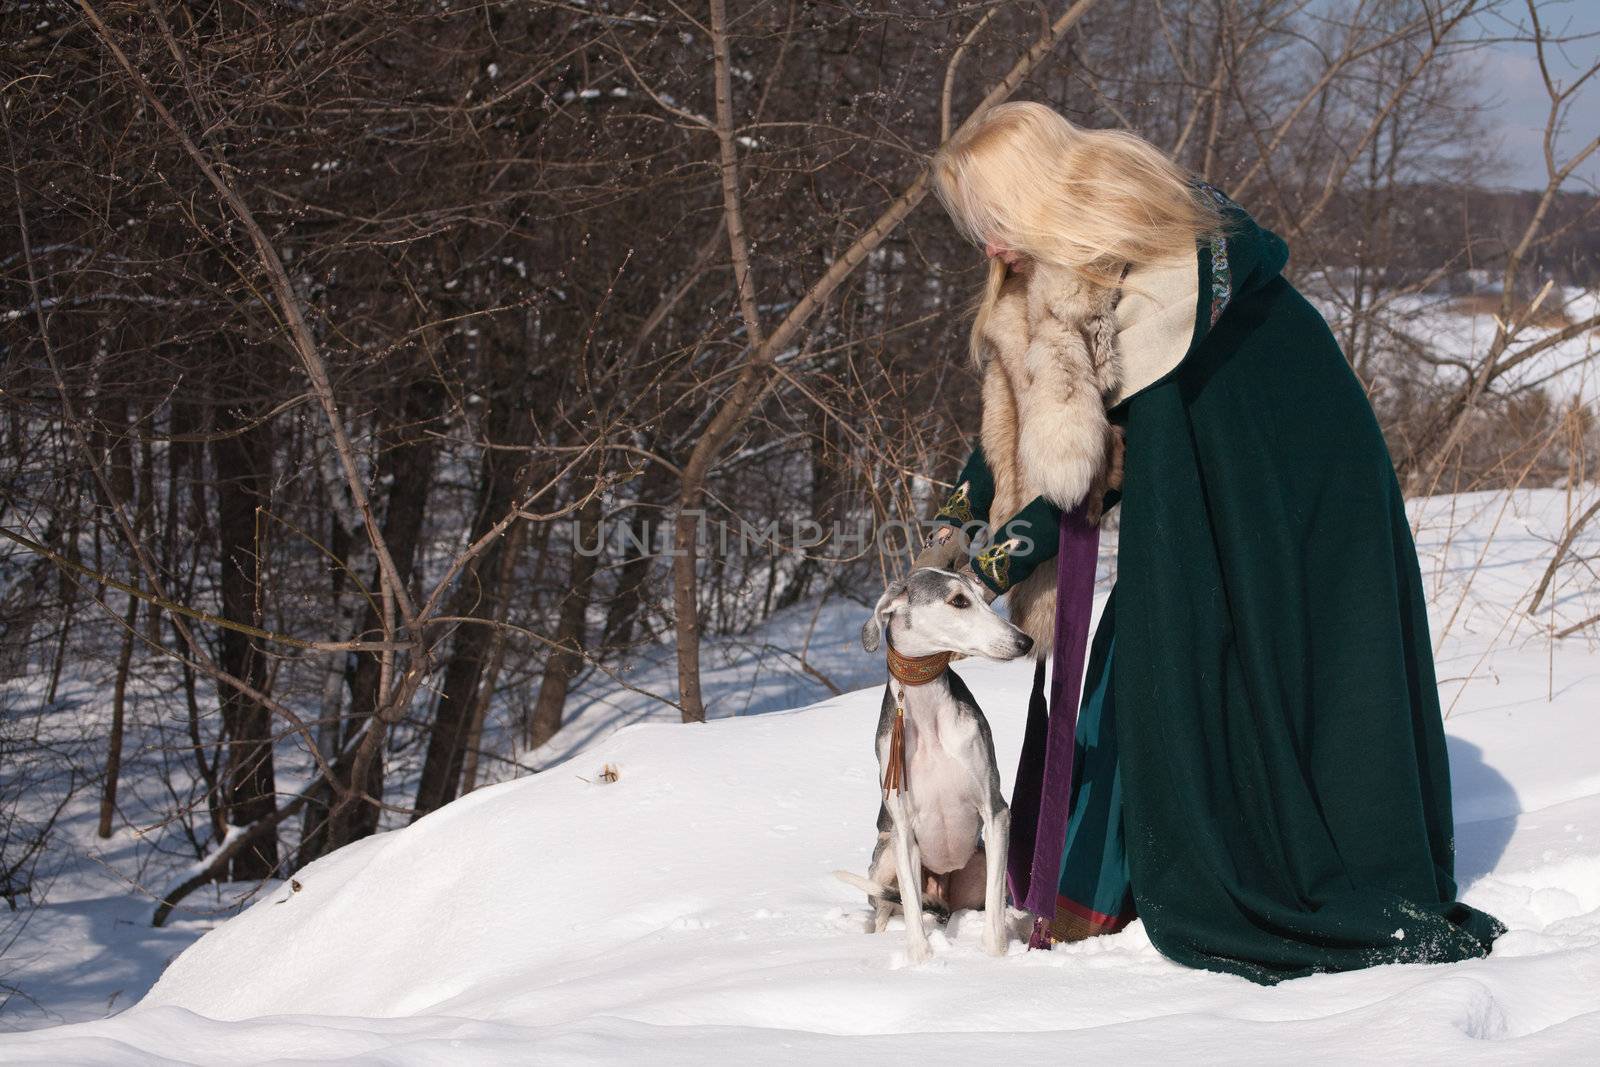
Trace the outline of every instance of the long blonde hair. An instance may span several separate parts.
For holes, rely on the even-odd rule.
[[[978,245],[993,241],[1036,260],[1075,270],[1083,279],[1102,285],[1117,285],[1122,265],[1170,262],[1193,254],[1196,241],[1223,228],[1219,210],[1166,155],[1148,141],[1128,131],[1082,129],[1043,103],[1017,101],[995,105],[939,151],[931,167],[937,193],[958,228]],[[973,324],[971,346],[974,359],[980,359],[980,334],[1006,279],[1006,266],[993,259]]]

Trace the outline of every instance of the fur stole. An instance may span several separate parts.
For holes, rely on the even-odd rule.
[[[1083,283],[1074,272],[1038,262],[1027,277],[1009,279],[984,325],[982,444],[996,486],[989,524],[995,531],[1032,500],[1042,495],[1066,512],[1083,500],[1104,469],[1109,431],[1105,402],[1121,384],[1115,309],[1117,290]],[[1041,659],[1052,648],[1057,562],[1052,558],[1007,592],[1011,620],[1031,636]],[[1029,531],[1032,537],[1056,537],[1057,531]]]

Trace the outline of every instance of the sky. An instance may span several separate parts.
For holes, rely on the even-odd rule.
[[[1498,140],[1507,164],[1498,184],[1523,188],[1543,188],[1547,181],[1541,141],[1549,105],[1533,46],[1525,42],[1507,42],[1493,45],[1487,52],[1466,62],[1482,65],[1478,86],[1483,102],[1493,107],[1486,120]],[[1568,35],[1589,34],[1591,38],[1567,45],[1562,50],[1546,50],[1552,71],[1558,81],[1567,80],[1600,57],[1600,0],[1540,0],[1540,20],[1547,33]],[[1567,120],[1566,134],[1558,143],[1558,150],[1573,151],[1600,132],[1600,74],[1580,89]],[[1600,188],[1600,152],[1578,170],[1566,189]],[[1501,19],[1485,23],[1483,28],[1503,36],[1510,35],[1513,28]],[[1526,11],[1521,3],[1507,6],[1507,15],[1520,15],[1526,26]]]

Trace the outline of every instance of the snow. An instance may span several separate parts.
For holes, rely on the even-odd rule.
[[[1593,637],[1548,638],[1600,609],[1593,575],[1570,564],[1536,619],[1523,611],[1566,521],[1597,489],[1431,497],[1411,504],[1430,600],[1456,794],[1458,869],[1464,899],[1509,923],[1493,957],[1449,966],[1398,966],[1300,979],[1270,989],[1166,962],[1136,923],[1123,933],[1047,952],[983,955],[977,914],[961,913],[933,936],[934,960],[908,967],[901,929],[868,935],[863,897],[831,876],[832,869],[866,870],[878,797],[871,746],[882,666],[852,645],[865,608],[801,605],[743,642],[708,648],[709,690],[729,716],[697,727],[667,722],[634,692],[592,693],[543,772],[481,789],[416,823],[345,848],[295,873],[300,891],[281,883],[182,952],[137,1005],[112,1017],[0,1038],[0,1062],[105,1063],[331,1060],[392,1063],[649,1062],[851,1063],[919,1057],[1267,1062],[1547,1062],[1593,1058],[1600,1049],[1600,767],[1594,736],[1600,669]],[[965,661],[957,667],[987,709],[1008,787],[1023,721],[1029,666]],[[810,633],[807,661],[854,691],[788,710],[738,715],[783,700],[806,677],[766,645],[798,651]],[[180,935],[131,925],[86,931],[85,970],[116,965],[131,946]],[[629,684],[670,689],[665,664],[643,662]],[[1592,558],[1600,538],[1591,531],[1578,546]],[[755,663],[784,664],[755,677]]]
[[[1498,293],[1492,284],[1479,285],[1473,298],[1433,293],[1405,293],[1386,298],[1377,322],[1437,354],[1484,353],[1502,329],[1493,304],[1475,302]],[[1497,380],[1493,392],[1509,396],[1522,389],[1540,388],[1558,407],[1575,402],[1592,406],[1600,403],[1600,378],[1594,371],[1594,357],[1600,349],[1600,331],[1586,330],[1546,349]],[[1566,324],[1587,321],[1600,313],[1600,291],[1551,286],[1538,308],[1545,319],[1515,325],[1515,337],[1509,349],[1512,356],[1528,347],[1544,342]],[[1350,280],[1332,271],[1326,279],[1308,281],[1308,293],[1341,338],[1348,327],[1347,312],[1339,300],[1332,299],[1327,288],[1346,289]],[[1460,368],[1443,363],[1432,370],[1432,377],[1443,384],[1460,381]]]

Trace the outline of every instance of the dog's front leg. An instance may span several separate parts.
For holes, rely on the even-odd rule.
[[[1006,916],[1005,877],[1007,864],[1009,829],[1009,808],[1001,806],[996,810],[984,814],[984,845],[986,857],[985,923],[982,947],[991,955],[1002,956],[1006,954],[1008,943]]]
[[[912,829],[909,807],[905,792],[896,790],[889,793],[885,802],[892,820],[892,842],[897,870],[897,879],[906,926],[908,957],[912,963],[921,963],[931,958],[931,950],[922,922],[921,886],[922,882],[920,852]]]

